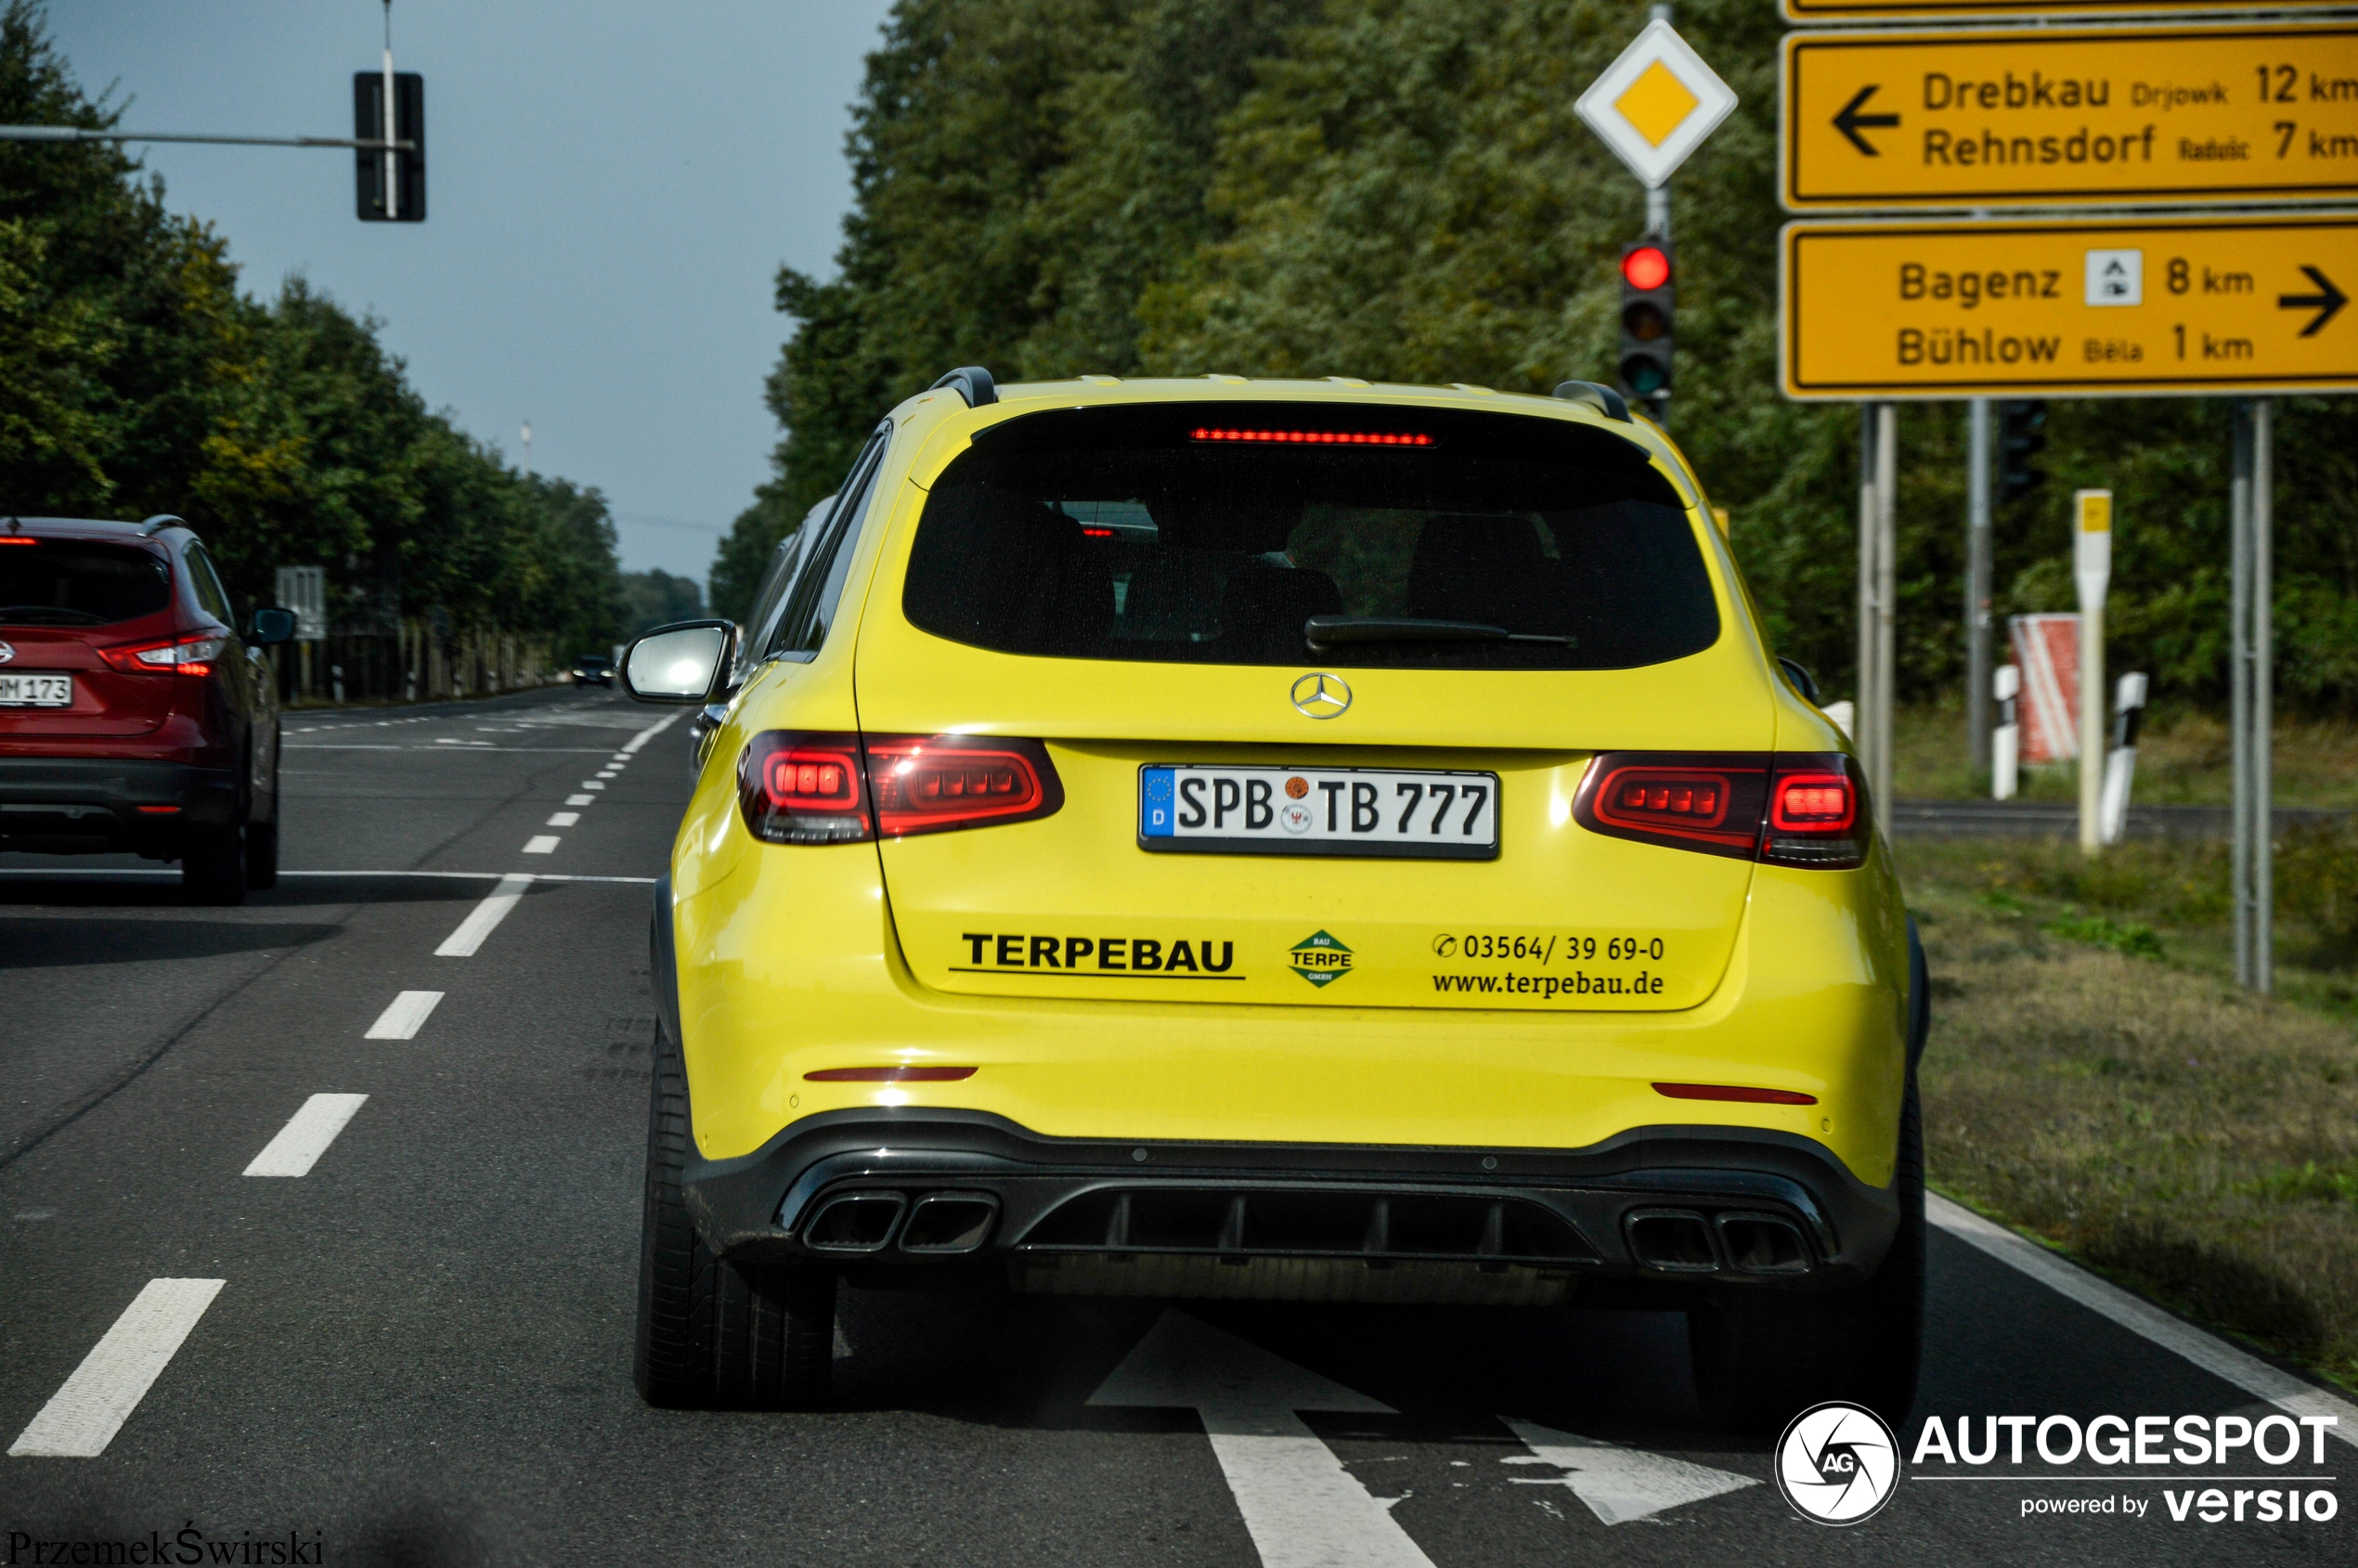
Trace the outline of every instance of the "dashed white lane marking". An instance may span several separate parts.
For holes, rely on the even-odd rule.
[[[2226,1381],[2296,1416],[2324,1417],[2337,1422],[2329,1430],[2344,1442],[2358,1447],[2358,1405],[2318,1388],[2186,1323],[1937,1193],[1926,1195],[1926,1218],[1956,1238]]]
[[[655,736],[678,720],[681,714],[676,712],[640,732],[629,741],[624,744],[620,750],[628,754],[636,754]]]
[[[569,827],[577,824],[581,815],[577,811],[560,811],[552,814],[543,825],[553,827]]]
[[[599,780],[610,780],[618,776],[621,771],[619,768],[602,771],[595,775]]]
[[[1393,1518],[1386,1503],[1374,1497],[1294,1412],[1301,1410],[1394,1414],[1389,1406],[1198,1320],[1168,1309],[1088,1401],[1088,1405],[1196,1408],[1264,1568],[1433,1568],[1430,1560]]]
[[[585,791],[602,791],[605,787],[604,783],[599,780],[593,779],[581,781],[579,787]]]
[[[522,849],[525,854],[552,854],[561,842],[559,835],[541,835],[531,836]]]
[[[534,878],[529,874],[512,874],[502,877],[494,892],[486,896],[435,951],[435,956],[465,957],[473,955],[492,931],[505,919]]]
[[[569,807],[577,807],[585,806],[592,803],[594,797],[588,794],[575,794],[567,797],[564,804]]]
[[[373,1040],[412,1040],[443,997],[444,991],[412,990],[401,991],[369,1029],[364,1038]]]
[[[312,1095],[277,1135],[262,1150],[241,1173],[248,1177],[298,1178],[305,1175],[369,1097],[362,1094],[324,1093]]]
[[[1754,1479],[1665,1456],[1591,1439],[1510,1418],[1499,1418],[1535,1455],[1504,1458],[1506,1464],[1545,1464],[1569,1471],[1561,1478],[1517,1478],[1526,1484],[1562,1485],[1581,1499],[1602,1523],[1609,1525],[1648,1518],[1667,1510],[1759,1484]]]
[[[9,1457],[95,1458],[102,1454],[226,1283],[222,1279],[159,1278],[150,1280],[11,1445]]]

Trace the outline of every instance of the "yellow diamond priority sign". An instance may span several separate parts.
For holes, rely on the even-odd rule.
[[[1576,101],[1575,111],[1649,188],[1659,188],[1724,120],[1737,103],[1737,97],[1667,22],[1655,19]]]

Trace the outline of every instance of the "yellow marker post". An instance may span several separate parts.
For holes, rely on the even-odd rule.
[[[2104,672],[2104,611],[2111,564],[2112,492],[2105,489],[2082,489],[2075,493],[2074,573],[2079,609],[2079,842],[2084,853],[2093,855],[2102,846],[2101,793],[2105,751],[2106,708]]]
[[[2345,309],[2358,279],[2358,215],[2083,221],[1791,224],[1783,230],[1781,315],[1783,391],[1800,399],[2268,393],[2358,390],[2358,313]]]
[[[1781,199],[1789,210],[2313,201],[2358,198],[2358,21],[2311,24],[1792,33],[1784,38],[1781,101]]]

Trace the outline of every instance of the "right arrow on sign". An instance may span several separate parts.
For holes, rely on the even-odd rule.
[[[1899,125],[1899,116],[1895,113],[1863,114],[1859,111],[1868,99],[1879,90],[1879,84],[1870,84],[1859,90],[1834,116],[1832,123],[1862,154],[1872,157],[1880,156],[1879,149],[1859,135],[1860,128],[1890,128]]]
[[[2298,335],[2304,337],[2313,336],[2348,303],[2347,298],[2317,266],[2303,266],[2301,270],[2321,291],[2313,294],[2282,294],[2279,299],[2279,309],[2314,309],[2319,313]]]

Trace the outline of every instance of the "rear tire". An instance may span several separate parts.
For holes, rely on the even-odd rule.
[[[241,904],[247,893],[247,849],[244,828],[236,825],[194,834],[184,845],[182,855],[183,893],[191,903],[220,906]]]
[[[717,1257],[699,1236],[682,1200],[680,1184],[689,1148],[688,1097],[677,1046],[658,1029],[654,1050],[633,1377],[645,1402],[662,1407],[813,1408],[824,1403],[831,1384],[836,1286],[834,1271],[820,1266],[749,1267]]]
[[[249,823],[245,830],[245,875],[248,888],[254,890],[266,890],[275,887],[279,873],[279,824],[275,820],[267,823]]]
[[[1689,1312],[1690,1344],[1698,1401],[1707,1420],[1724,1430],[1757,1435],[1777,1433],[1801,1411],[1832,1399],[1863,1405],[1897,1430],[1904,1425],[1914,1401],[1923,1341],[1925,1249],[1924,1187],[1920,1110],[1911,1074],[1903,1108],[1896,1176],[1901,1212],[1898,1231],[1876,1276],[1864,1284],[1838,1290],[1809,1292],[1743,1288],[1719,1289]]]

